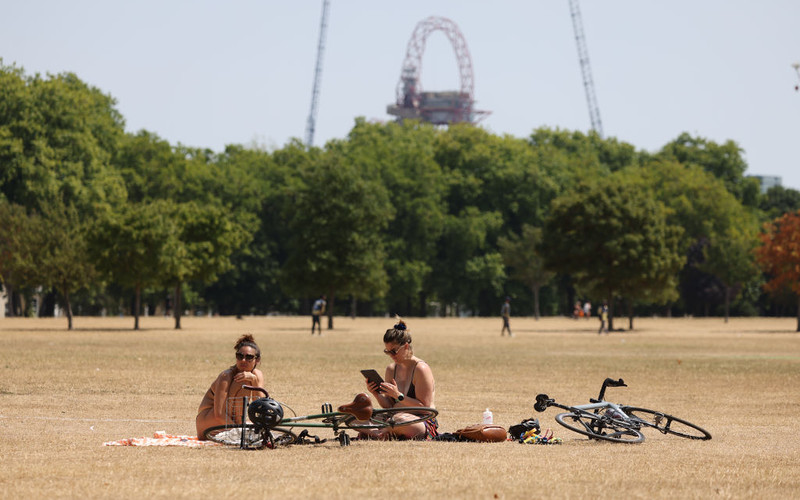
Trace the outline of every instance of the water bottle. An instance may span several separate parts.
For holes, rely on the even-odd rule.
[[[493,415],[491,411],[487,408],[486,409],[483,413],[483,424],[493,424]]]

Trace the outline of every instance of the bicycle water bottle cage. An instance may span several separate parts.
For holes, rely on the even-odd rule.
[[[254,424],[263,428],[271,428],[277,425],[283,419],[283,409],[278,402],[270,398],[260,398],[249,405],[248,412],[248,416]]]

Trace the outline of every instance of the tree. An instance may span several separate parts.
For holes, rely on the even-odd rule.
[[[729,140],[721,145],[700,137],[693,137],[689,134],[684,132],[674,140],[663,147],[658,156],[667,160],[675,160],[686,166],[693,165],[700,167],[722,181],[727,189],[731,193],[743,204],[751,207],[755,206],[758,200],[759,185],[756,179],[743,177],[748,165],[742,156],[743,150],[733,141]]]
[[[328,297],[328,328],[333,329],[333,313],[336,295],[352,296],[362,300],[383,296],[386,291],[385,253],[381,234],[393,214],[388,195],[381,184],[367,178],[342,155],[341,144],[330,144],[318,162],[298,172],[303,185],[295,188],[293,195],[295,203],[287,215],[292,235],[288,243],[289,256],[283,270],[283,282],[286,290],[296,295],[308,297],[318,295],[322,289]]]
[[[68,321],[68,329],[73,330],[73,315],[71,297],[74,292],[86,288],[93,283],[97,273],[89,256],[87,239],[88,231],[88,224],[80,219],[77,209],[73,205],[66,206],[58,203],[45,208],[41,216],[34,217],[30,229],[36,244],[35,259],[37,264],[34,275],[38,283],[56,289],[61,296]]]
[[[36,247],[32,237],[32,227],[31,219],[21,206],[9,203],[0,196],[0,283],[4,288],[9,301],[9,313],[12,317],[16,315],[15,294],[19,287],[29,283],[36,265],[34,261],[33,253]]]
[[[691,314],[708,314],[712,303],[725,304],[725,298],[733,289],[727,290],[714,273],[709,273],[711,268],[702,266],[707,260],[706,250],[713,239],[720,243],[740,227],[754,224],[752,210],[744,207],[726,187],[723,181],[696,164],[682,164],[675,161],[656,158],[644,163],[642,168],[626,170],[626,175],[640,178],[643,183],[648,186],[656,199],[667,207],[667,220],[669,224],[683,228],[680,245],[680,252],[686,256],[686,263],[680,274],[680,293],[684,312]],[[721,267],[715,265],[715,273],[725,273]],[[718,247],[714,252],[723,248]]]
[[[425,315],[429,280],[436,251],[436,243],[442,233],[445,214],[444,196],[447,188],[447,180],[441,168],[434,160],[434,143],[438,132],[433,126],[410,121],[384,124],[368,123],[362,118],[358,118],[348,137],[345,150],[348,160],[368,177],[382,184],[390,195],[393,214],[381,236],[386,254],[384,266],[388,276],[388,294],[385,300],[388,310],[398,312],[403,315]]]
[[[55,200],[60,200],[65,205],[75,206],[82,215],[98,203],[111,203],[124,197],[124,188],[120,178],[110,167],[111,157],[124,133],[124,121],[115,107],[115,100],[69,73],[43,78],[39,76],[27,77],[21,69],[3,66],[0,60],[0,162],[0,190],[10,201],[39,212]]]
[[[718,278],[724,289],[724,309],[725,323],[729,321],[730,303],[734,290],[740,287],[747,282],[758,278],[758,269],[754,255],[754,250],[758,242],[756,232],[752,226],[743,222],[741,225],[732,226],[723,234],[712,236],[708,245],[704,249],[704,261],[698,267],[702,270]]]
[[[774,220],[786,213],[794,212],[800,209],[800,191],[782,186],[773,186],[760,198],[758,208],[764,212],[768,220]]]
[[[643,184],[616,174],[595,184],[580,186],[573,192],[557,199],[545,224],[540,248],[547,268],[574,277],[580,286],[594,296],[607,298],[610,302],[609,328],[613,328],[613,300],[617,295],[643,303],[662,303],[676,296],[677,273],[685,261],[679,250],[680,227],[667,224],[665,206],[653,200],[653,196]]]
[[[168,218],[171,211],[170,203],[165,201],[155,201],[150,203],[135,203],[123,206],[121,211],[104,214],[91,231],[90,242],[92,256],[98,267],[117,284],[134,291],[134,330],[138,330],[142,290],[160,284],[161,280],[159,263],[166,251],[166,246],[176,228],[174,220]]]
[[[760,236],[762,245],[756,249],[758,261],[764,271],[768,275],[769,280],[764,287],[768,292],[776,294],[787,289],[797,297],[797,327],[796,331],[800,332],[800,211],[793,213],[787,213],[770,223],[765,224],[764,231]]]
[[[250,236],[233,218],[230,213],[221,207],[213,205],[200,205],[194,202],[172,204],[165,202],[165,212],[168,219],[167,224],[173,224],[174,230],[168,231],[170,238],[165,242],[159,261],[159,267],[162,283],[173,287],[174,293],[173,309],[176,329],[181,329],[182,303],[182,287],[186,282],[193,281],[208,283],[215,281],[220,273],[231,268],[230,258],[233,252],[248,241]]]
[[[554,274],[544,268],[544,261],[538,250],[542,242],[542,229],[525,224],[522,229],[522,234],[508,237],[501,237],[498,242],[504,263],[512,270],[511,277],[521,282],[530,288],[533,293],[534,301],[534,313],[536,320],[540,318],[539,295],[540,288],[545,285],[553,278]]]

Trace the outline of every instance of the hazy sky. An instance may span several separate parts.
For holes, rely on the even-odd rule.
[[[221,151],[226,144],[257,144],[272,148],[282,147],[292,136],[303,139],[310,106],[323,0],[206,1],[202,0],[0,0],[0,56],[5,64],[22,66],[27,74],[73,72],[84,81],[115,97],[129,131],[147,129],[172,142]],[[782,176],[784,186],[800,190],[800,93],[793,90],[799,79],[791,64],[800,60],[800,0],[582,0],[581,11],[604,134],[653,152],[685,131],[718,142],[733,140],[744,150],[750,174]],[[538,126],[588,131],[590,122],[567,0],[411,0],[394,2],[377,0],[331,0],[329,23],[314,145],[346,136],[358,115],[371,120],[390,120],[385,107],[392,102],[409,39],[417,24],[431,15],[454,20],[467,41],[474,69],[476,108],[492,112],[481,124],[493,133],[525,137]],[[434,31],[428,39],[422,70],[424,90],[458,90],[458,69],[452,47],[443,33]]]

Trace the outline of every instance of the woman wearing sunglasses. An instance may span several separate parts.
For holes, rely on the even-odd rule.
[[[435,408],[434,398],[435,394],[435,382],[430,366],[424,361],[414,356],[410,331],[404,321],[398,317],[398,321],[393,328],[386,331],[383,338],[385,348],[383,352],[393,360],[386,368],[384,380],[380,385],[367,381],[367,387],[382,408],[423,407]],[[409,439],[431,439],[437,435],[438,424],[435,418],[427,421],[400,427],[384,429],[372,437],[397,437]],[[413,415],[409,413],[409,419],[414,419]]]
[[[235,364],[222,372],[218,376],[206,393],[199,407],[196,419],[196,425],[198,436],[201,440],[205,438],[205,430],[213,426],[222,425],[234,422],[226,422],[226,415],[233,413],[234,418],[241,413],[241,401],[234,407],[227,410],[228,401],[232,398],[241,398],[245,396],[251,399],[258,398],[263,395],[259,392],[243,390],[242,385],[264,387],[264,380],[263,373],[256,367],[260,364],[261,352],[252,335],[247,334],[239,338],[235,345]]]

